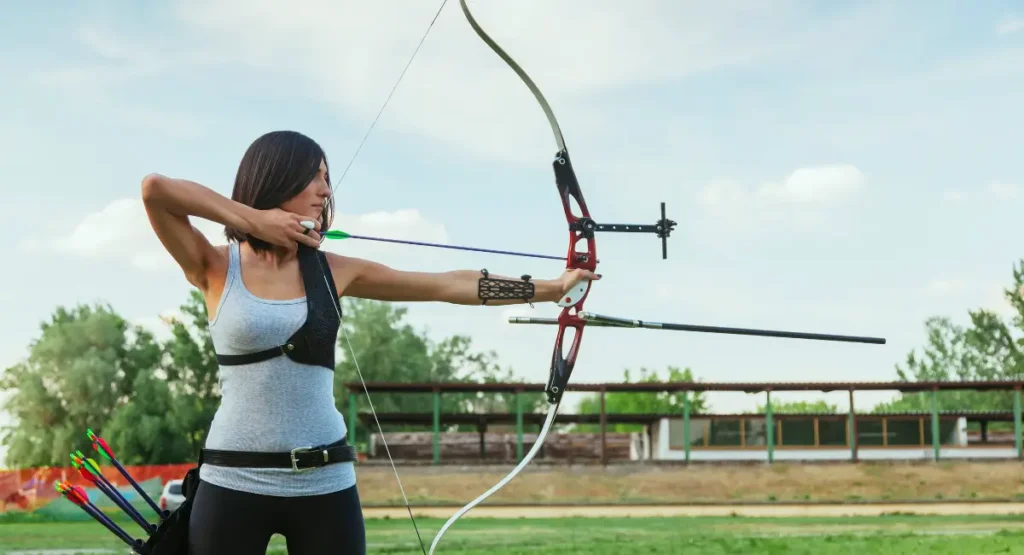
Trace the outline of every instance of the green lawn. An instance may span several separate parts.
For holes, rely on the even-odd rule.
[[[448,531],[438,548],[439,552],[482,555],[508,555],[524,553],[618,555],[629,553],[658,554],[828,554],[832,555],[903,554],[1024,554],[1024,516],[965,516],[961,517],[889,516],[885,517],[829,518],[632,518],[514,519],[462,519]],[[0,554],[18,550],[39,549],[112,548],[123,554],[123,548],[100,526],[91,522],[56,523],[52,522],[18,523],[0,523]],[[409,520],[368,520],[369,553],[411,554],[421,553]],[[443,520],[423,519],[417,521],[427,546]],[[285,554],[283,538],[275,538],[269,553]],[[123,525],[133,532],[129,521]]]

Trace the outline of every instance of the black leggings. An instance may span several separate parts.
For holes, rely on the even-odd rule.
[[[255,494],[228,489],[201,481],[194,498],[189,524],[189,551],[191,555],[264,555],[272,535],[276,533],[286,537],[288,555],[325,554],[364,555],[366,551],[365,528],[358,494],[356,486],[330,494],[299,497],[279,497]]]

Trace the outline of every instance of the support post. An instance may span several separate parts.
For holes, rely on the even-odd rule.
[[[941,444],[937,395],[938,391],[937,388],[933,388],[931,392],[931,421],[933,457],[936,462],[940,459],[940,454]]]
[[[766,392],[766,439],[768,462],[770,465],[774,460],[774,427],[772,406],[771,399],[771,391],[769,388]]]
[[[685,454],[685,459],[686,463],[690,463],[691,455],[690,418],[691,405],[690,396],[690,392],[683,392],[683,438]]]
[[[440,461],[440,410],[441,406],[440,399],[440,392],[439,388],[434,388],[433,395],[433,462],[436,466]]]
[[[479,454],[481,461],[486,460],[486,435],[488,428],[488,424],[485,415],[480,415],[478,418],[478,425],[477,423],[479,439]]]
[[[522,461],[523,457],[523,391],[520,389],[515,392],[516,398],[516,432],[517,436],[516,451],[516,456],[517,462]]]
[[[1024,434],[1022,434],[1022,393],[1021,386],[1016,386],[1014,390],[1014,425],[1015,445],[1017,453],[1017,458],[1024,461]]]
[[[849,421],[848,425],[850,442],[849,440],[851,452],[851,461],[858,462],[858,441],[856,416],[854,402],[854,389],[849,389]]]
[[[600,450],[600,461],[602,466],[607,465],[607,444],[606,439],[607,429],[606,406],[606,390],[603,386],[600,391],[600,435],[601,439]]]
[[[646,427],[645,432],[647,436],[646,440],[647,449],[644,455],[644,460],[654,460],[654,456],[655,452],[653,444],[654,435],[653,430],[653,423],[649,423]]]

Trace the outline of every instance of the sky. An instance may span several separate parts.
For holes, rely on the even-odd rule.
[[[533,77],[558,116],[592,216],[600,223],[654,223],[662,201],[677,224],[666,261],[654,236],[599,235],[600,280],[585,305],[592,312],[657,321],[883,336],[884,346],[597,328],[586,329],[572,382],[620,382],[624,369],[690,367],[701,381],[890,381],[907,354],[924,343],[924,319],[940,315],[965,323],[968,310],[984,308],[1010,314],[1002,295],[1022,254],[1014,219],[1024,207],[1024,10],[1018,1],[737,1],[726,2],[555,0],[473,1],[469,4],[482,27]],[[437,10],[439,2],[192,0],[162,2],[16,3],[0,22],[0,96],[4,107],[0,133],[0,232],[5,262],[0,284],[0,369],[23,359],[42,322],[59,306],[103,301],[133,321],[163,333],[159,318],[185,302],[190,287],[153,235],[140,203],[140,181],[150,172],[194,180],[228,196],[244,149],[264,132],[288,128],[310,135],[326,149],[337,188],[337,229],[369,235],[563,255],[568,234],[550,168],[556,147],[543,112],[521,80],[473,33],[455,0],[449,0],[347,175],[337,181]],[[507,324],[509,315],[555,316],[557,306],[473,307],[426,303],[409,305],[409,322],[436,340],[463,333],[527,381],[547,378],[555,328]],[[410,270],[487,269],[493,273],[555,278],[563,269],[555,262],[350,241],[327,243],[324,248]],[[710,396],[718,412],[752,410],[764,397],[727,392]],[[776,394],[778,400],[822,398],[845,408],[845,394]],[[858,394],[858,409],[893,396],[883,392]],[[222,243],[219,224],[196,222],[207,235]]]

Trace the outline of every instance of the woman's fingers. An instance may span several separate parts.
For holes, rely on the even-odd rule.
[[[301,219],[301,216],[296,215],[297,223],[297,232],[300,234],[294,239],[298,242],[314,248],[319,248],[321,241],[321,237],[319,233],[320,225],[320,221]]]
[[[302,244],[314,248],[319,248],[320,244],[320,236],[318,232],[310,230],[300,226],[301,231],[297,230],[289,230],[287,237],[296,243]]]

